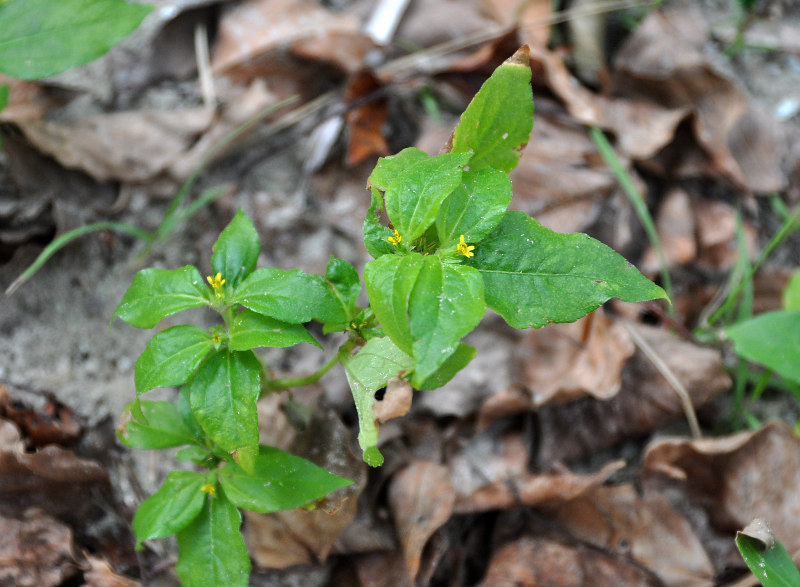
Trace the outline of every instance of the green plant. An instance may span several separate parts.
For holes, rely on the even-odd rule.
[[[762,519],[756,518],[742,531],[737,532],[735,540],[738,549],[743,559],[751,571],[765,587],[800,587],[800,573],[783,545],[775,538],[766,522]]]
[[[190,325],[174,326],[154,335],[135,365],[137,396],[157,387],[182,386],[176,403],[135,400],[130,407],[131,419],[119,435],[130,446],[145,448],[190,445],[178,454],[205,469],[206,473],[172,472],[163,488],[141,505],[133,521],[138,541],[177,533],[179,549],[178,573],[185,585],[246,585],[249,560],[238,532],[240,519],[237,508],[271,511],[303,505],[348,482],[296,457],[258,444],[257,399],[267,393],[314,382],[337,363],[343,364],[360,420],[358,441],[369,466],[383,463],[372,405],[375,392],[396,376],[404,379],[416,390],[430,390],[444,385],[474,357],[475,349],[462,342],[491,308],[515,328],[541,327],[549,323],[575,321],[614,296],[632,302],[667,297],[664,292],[608,247],[584,234],[556,234],[521,212],[506,211],[513,193],[508,175],[518,161],[532,128],[533,106],[526,46],[493,73],[467,108],[443,153],[432,157],[412,147],[380,160],[370,177],[371,203],[362,227],[365,245],[373,259],[366,264],[363,277],[370,304],[363,308],[355,305],[363,286],[353,265],[331,256],[324,276],[274,268],[255,268],[259,252],[258,236],[250,220],[240,211],[214,244],[208,287],[197,268],[189,266],[174,270],[144,269],[137,274],[114,314],[135,327],[152,328],[163,318],[188,308],[207,306],[219,312],[223,323],[208,330]],[[324,333],[344,332],[346,341],[318,371],[305,377],[274,379],[252,350],[260,346],[287,346],[303,342],[319,345],[302,325],[310,321],[322,322]],[[275,482],[291,461],[291,471]]]

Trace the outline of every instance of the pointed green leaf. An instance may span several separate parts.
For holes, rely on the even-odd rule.
[[[365,268],[364,277],[371,308],[386,334],[404,351],[410,355],[413,351],[413,342],[408,317],[409,300],[412,289],[423,264],[423,256],[417,253],[412,253],[407,255],[386,255],[368,263]]]
[[[154,7],[149,5],[127,3],[119,0],[5,0],[0,5],[0,71],[14,77],[25,79],[36,79],[45,78],[89,62],[103,55],[118,42],[138,27],[142,20]]]
[[[468,263],[479,271],[484,279],[486,304],[515,328],[540,327],[552,322],[572,322],[591,312],[613,296],[625,301],[634,302],[667,297],[663,290],[640,274],[637,269],[609,247],[584,234],[560,234],[550,230],[523,213],[513,211],[507,213],[493,233],[479,243]]]
[[[527,47],[524,47],[494,71],[464,112],[451,140],[451,153],[473,153],[469,166],[472,171],[488,166],[508,173],[517,165],[521,153],[528,141],[533,123],[533,103],[530,83],[531,77]]]
[[[251,564],[246,545],[240,532],[241,514],[234,504],[225,497],[224,490],[206,498],[200,513],[189,526],[177,533],[179,556],[175,569],[182,584],[186,587],[224,586],[229,587],[248,587]]]
[[[175,470],[169,473],[163,485],[157,492],[141,503],[135,514],[133,521],[133,528],[138,544],[145,540],[166,537],[184,528],[189,524],[199,515],[207,494],[200,489],[207,481],[207,475],[190,471]]]
[[[260,367],[258,361],[252,351],[236,352],[222,351],[213,355],[203,366],[187,388],[193,413],[207,435],[224,450],[230,451],[245,447],[252,447],[258,445],[258,426],[256,403],[260,393]]]
[[[135,276],[130,286],[123,297],[115,312],[114,317],[118,317],[134,327],[143,328],[152,328],[163,318],[188,308],[209,305],[208,290],[198,270],[192,265],[173,270],[150,268],[139,271]]]
[[[251,273],[236,289],[230,303],[242,305],[258,313],[289,323],[298,324],[315,320],[334,322],[344,320],[341,306],[326,286],[323,278],[318,275],[308,274],[296,269],[287,271],[275,268],[262,268]]]
[[[800,572],[785,548],[778,540],[774,545],[765,549],[763,543],[757,539],[746,535],[741,532],[737,532],[735,542],[742,557],[751,571],[758,579],[764,587],[797,587],[800,583]]]
[[[386,212],[395,229],[399,231],[400,236],[408,242],[413,241],[423,234],[435,220],[443,200],[461,184],[462,169],[470,159],[470,153],[448,153],[418,161],[400,173],[389,185],[384,194]]]
[[[402,174],[415,164],[430,158],[426,153],[413,147],[409,147],[392,156],[384,157],[380,158],[375,168],[372,172],[368,180],[368,186],[379,190],[385,192],[394,181]]]
[[[331,256],[326,269],[325,277],[333,294],[341,305],[344,312],[348,314],[348,320],[352,315],[357,299],[360,294],[362,289],[358,274],[353,265],[345,260]]]
[[[135,365],[135,382],[137,395],[158,387],[176,386],[185,383],[195,372],[214,344],[212,338],[207,331],[192,325],[178,325],[158,333],[151,338]]]
[[[240,210],[221,233],[213,247],[213,254],[211,258],[211,264],[214,275],[219,272],[226,281],[226,286],[233,289],[248,275],[255,269],[260,251],[260,246],[257,232],[248,216]]]
[[[136,415],[132,414],[132,419],[123,425],[122,430],[118,430],[118,436],[121,442],[127,446],[142,449],[160,449],[188,444],[199,441],[194,433],[186,424],[178,408],[174,403],[162,401],[140,401],[140,409]]]
[[[393,236],[393,231],[379,223],[379,217],[383,209],[383,200],[377,189],[373,188],[371,192],[372,194],[371,205],[367,212],[362,228],[365,246],[368,252],[373,258],[377,258],[386,254],[391,254],[395,252],[394,246],[388,242],[387,238]]]
[[[220,471],[219,478],[227,497],[240,508],[261,513],[267,513],[296,508],[323,497],[337,488],[352,484],[350,480],[339,477],[305,459],[295,456],[273,447],[261,446],[255,464],[254,471],[251,475],[234,463],[229,463]]]
[[[243,310],[234,317],[229,332],[229,348],[234,351],[244,351],[259,347],[287,347],[303,342],[322,347],[301,324],[291,324],[248,310]]]
[[[413,365],[413,359],[399,348],[389,338],[373,338],[355,355],[344,356],[341,360],[351,389],[358,415],[360,429],[357,441],[364,452],[364,460],[369,466],[377,467],[383,463],[383,457],[377,448],[378,435],[373,410],[374,395],[377,390],[385,386],[390,378],[410,369]]]
[[[775,371],[785,378],[800,384],[800,310],[784,310],[765,313],[725,329],[725,333],[734,342],[736,353],[743,357],[760,363]]]
[[[441,246],[446,247],[457,243],[463,234],[467,243],[477,243],[494,230],[501,220],[512,198],[512,185],[507,173],[491,168],[484,168],[476,171],[470,171],[463,174],[463,184],[452,193],[443,203],[436,220],[436,228]]]
[[[459,343],[456,349],[442,364],[437,370],[426,379],[415,387],[420,390],[432,390],[437,389],[443,386],[449,381],[473,359],[476,353],[476,349],[466,344]]]

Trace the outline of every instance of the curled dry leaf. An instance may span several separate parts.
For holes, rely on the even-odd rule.
[[[408,575],[412,582],[419,571],[423,549],[428,540],[452,515],[455,501],[455,492],[448,469],[441,465],[425,461],[415,461],[403,469],[392,478],[389,488],[388,499],[404,555]]]
[[[63,583],[78,573],[77,564],[72,542],[72,533],[70,529],[38,508],[26,509],[19,520],[0,516],[0,584],[24,587],[54,587]]]
[[[94,556],[88,555],[87,557],[89,568],[84,574],[86,585],[93,587],[141,587],[141,583],[118,574],[114,572],[107,562]]]
[[[393,377],[388,381],[384,395],[381,400],[375,400],[373,404],[373,412],[375,417],[378,422],[383,423],[389,420],[405,416],[410,410],[412,401],[413,391],[409,382],[405,379],[397,377]]]
[[[730,534],[743,527],[756,516],[768,519],[776,537],[791,554],[800,548],[800,498],[796,489],[800,484],[800,439],[784,424],[772,423],[757,431],[741,433],[721,438],[692,441],[684,439],[670,439],[657,441],[650,446],[645,454],[642,475],[645,481],[655,483],[661,475],[679,480],[690,497],[707,508],[712,524],[719,530]]]
[[[523,347],[529,360],[525,360],[523,365],[524,383],[531,391],[533,406],[537,407],[550,403],[565,403],[588,395],[601,400],[609,399],[619,391],[623,366],[634,353],[635,347],[625,328],[599,310],[573,323],[552,325],[545,329],[531,330],[528,334]]]
[[[99,182],[115,180],[134,183],[147,182],[163,172],[185,152],[199,134],[209,126],[214,114],[212,110],[205,108],[192,108],[179,111],[135,111],[96,115],[68,122],[46,121],[29,121],[19,124],[21,131],[39,150],[53,157],[65,167],[83,170]]]
[[[44,396],[16,389],[13,399],[10,395],[7,387],[0,384],[0,416],[12,421],[20,430],[23,435],[36,447],[41,447],[48,444],[69,445],[76,441],[83,433],[82,427],[74,413],[51,394]]]
[[[623,368],[621,389],[617,395],[606,401],[585,398],[565,405],[545,405],[538,412],[540,435],[539,454],[535,457],[540,465],[577,458],[610,446],[623,439],[646,434],[684,416],[679,396],[652,363],[641,351],[637,351]],[[701,406],[730,388],[730,378],[725,372],[719,351],[685,341],[666,331],[642,325],[632,325],[658,355],[687,390],[694,406]]]
[[[344,100],[351,108],[346,115],[349,131],[349,141],[346,160],[348,165],[354,166],[364,161],[370,157],[387,155],[390,151],[382,129],[388,118],[388,106],[385,99],[376,95],[381,87],[380,82],[371,74],[367,72],[361,72],[353,77],[348,84]]]
[[[556,517],[560,524],[579,540],[632,559],[646,568],[650,569],[668,586],[689,585],[713,585],[715,570],[701,543],[687,520],[673,508],[663,496],[653,492],[639,497],[631,484],[614,487],[598,487],[565,504],[558,509]]]
[[[493,554],[488,570],[482,583],[481,587],[556,585],[560,587],[581,587],[589,585],[634,585],[642,587],[656,587],[663,584],[633,563],[626,562],[623,558],[611,556],[583,546],[574,546],[542,538],[524,537],[502,546]]]

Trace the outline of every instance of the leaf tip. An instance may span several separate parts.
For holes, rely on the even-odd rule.
[[[524,44],[510,57],[505,61],[506,64],[515,65],[520,65],[524,67],[529,67],[530,61],[530,48],[528,44]]]

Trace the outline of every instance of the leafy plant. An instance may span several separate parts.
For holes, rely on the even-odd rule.
[[[737,532],[735,541],[740,554],[751,571],[765,587],[797,587],[800,583],[800,573],[785,548],[774,536],[764,520],[755,518],[744,530]]]
[[[383,463],[372,405],[375,392],[395,376],[406,379],[415,389],[428,390],[442,386],[471,361],[476,349],[462,342],[491,308],[515,328],[540,327],[552,322],[576,321],[612,297],[638,302],[667,295],[609,247],[583,234],[557,234],[521,212],[506,211],[513,194],[508,174],[517,163],[531,131],[533,106],[526,46],[493,73],[467,108],[443,153],[433,157],[412,147],[380,160],[368,180],[372,200],[362,227],[365,245],[373,259],[366,264],[363,277],[370,305],[356,306],[363,285],[351,263],[331,256],[324,276],[274,268],[255,269],[260,247],[253,223],[240,211],[214,244],[210,274],[204,282],[198,269],[188,266],[173,270],[145,269],[137,274],[114,314],[135,327],[152,328],[168,315],[201,305],[219,312],[223,323],[208,330],[191,325],[173,326],[154,335],[134,367],[137,396],[157,387],[181,386],[176,403],[135,400],[130,406],[131,419],[119,434],[124,443],[141,449],[188,445],[178,456],[199,465],[205,472],[174,471],[157,493],[141,504],[133,523],[138,542],[177,533],[179,549],[178,574],[185,585],[246,585],[250,562],[239,533],[239,508],[267,512],[302,506],[349,482],[299,458],[258,444],[257,399],[266,393],[315,381],[337,363],[343,364],[360,420],[358,439],[365,461],[373,467]],[[321,322],[324,333],[345,332],[345,343],[317,372],[305,377],[274,379],[252,349],[262,346],[288,346],[304,342],[320,346],[303,325],[311,321]]]

